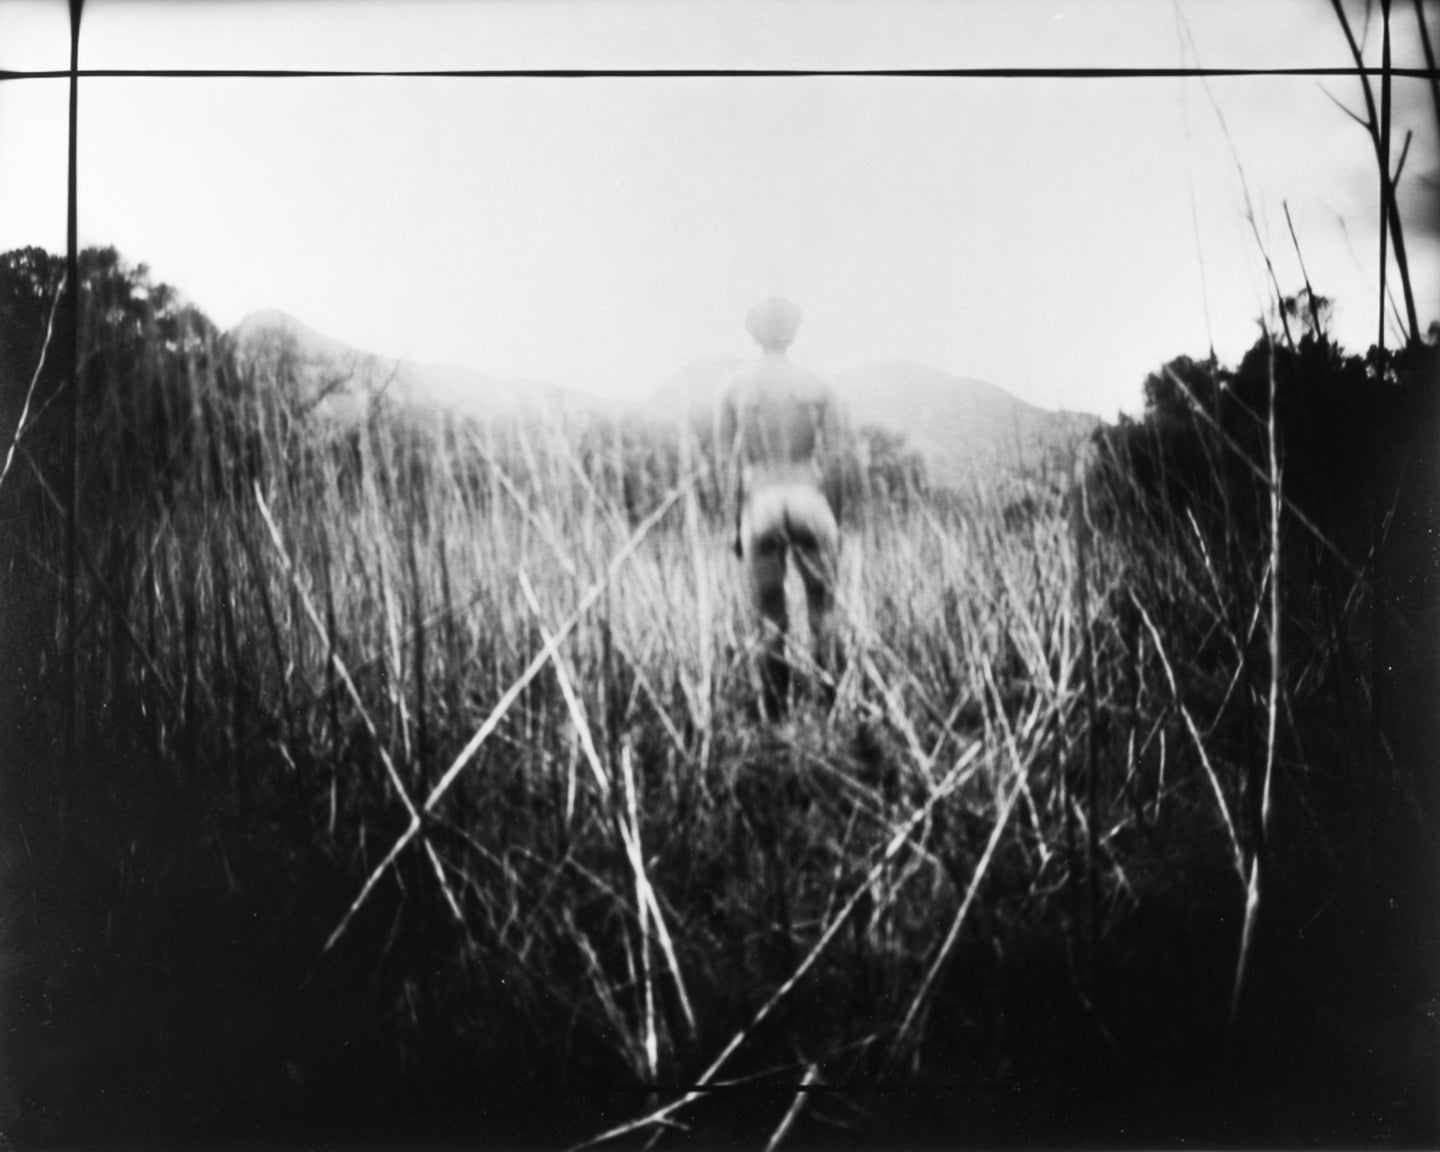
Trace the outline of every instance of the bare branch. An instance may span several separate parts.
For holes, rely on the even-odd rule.
[[[1409,149],[1413,138],[1413,130],[1407,130],[1401,154],[1398,161],[1393,175],[1391,181],[1392,188],[1397,186],[1407,158]]]
[[[1440,75],[1437,71],[1436,57],[1426,23],[1422,0],[1413,0],[1419,36],[1429,75],[1429,80],[1432,98],[1435,108],[1438,129],[1440,129]]]
[[[1318,85],[1321,92],[1329,98],[1336,107],[1357,124],[1368,131],[1370,126],[1366,120],[1349,108],[1342,102],[1322,84]]]

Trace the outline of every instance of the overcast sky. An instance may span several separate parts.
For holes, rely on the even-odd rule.
[[[282,308],[321,332],[383,355],[465,364],[492,375],[538,377],[605,394],[643,394],[696,357],[748,351],[741,318],[752,301],[778,291],[807,313],[792,355],[825,372],[897,355],[989,381],[1041,406],[1137,412],[1143,375],[1180,352],[1234,359],[1251,343],[1271,289],[1247,214],[1242,169],[1261,238],[1286,292],[1303,283],[1281,206],[1288,203],[1315,289],[1337,298],[1336,331],[1356,350],[1374,341],[1377,273],[1376,180],[1368,138],[1325,94],[1362,109],[1356,78],[1063,79],[768,78],[764,79],[86,79],[80,86],[80,242],[114,245],[229,327],[253,309]],[[1328,0],[546,0],[149,3],[91,0],[85,5],[82,68],[489,69],[612,68],[1345,67],[1350,61]],[[66,80],[27,79],[0,83],[0,247],[64,248]],[[1405,169],[1412,267],[1423,324],[1440,316],[1440,246],[1436,242],[1437,121],[1426,85],[1396,82],[1396,157],[1406,125],[1417,131]],[[0,0],[0,69],[66,68],[68,51],[64,0]],[[1421,64],[1413,3],[1395,2],[1395,63]],[[1366,54],[1378,63],[1378,32],[1372,26]]]

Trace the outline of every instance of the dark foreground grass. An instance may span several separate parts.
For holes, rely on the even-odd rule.
[[[159,475],[115,455],[89,480],[75,627],[79,731],[68,751],[64,533],[43,455],[22,458],[24,524],[6,539],[5,627],[10,679],[4,735],[5,1041],[0,1130],[21,1146],[560,1146],[586,1142],[842,1146],[1426,1144],[1439,1137],[1433,760],[1410,728],[1372,724],[1374,601],[1365,572],[1326,576],[1327,625],[1274,599],[1274,540],[1221,555],[1187,512],[1116,498],[1076,536],[1054,480],[1034,479],[1021,501],[992,491],[867,502],[849,524],[839,599],[847,659],[831,681],[805,664],[789,719],[760,718],[750,618],[700,455],[600,426],[539,419],[486,428],[380,408],[358,429],[285,407],[283,381],[216,382],[218,356],[194,368]],[[1384,682],[1391,713],[1424,683]],[[114,423],[143,428],[150,415],[115,402]]]

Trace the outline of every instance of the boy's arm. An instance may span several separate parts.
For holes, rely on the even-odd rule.
[[[838,523],[842,519],[847,461],[850,448],[845,418],[832,392],[827,389],[822,398],[820,411],[821,453],[822,489]]]

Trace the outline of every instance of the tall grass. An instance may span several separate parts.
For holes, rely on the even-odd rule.
[[[138,483],[125,452],[94,462],[77,621],[88,764],[58,787],[52,830],[61,855],[93,828],[110,917],[140,921],[197,882],[244,897],[279,923],[317,995],[344,970],[370,973],[355,1010],[378,1013],[399,1054],[442,1032],[491,1079],[646,1089],[586,1115],[593,1139],[720,1123],[723,1084],[773,1083],[789,1089],[744,1123],[779,1139],[807,1121],[832,1134],[857,1120],[851,1099],[818,1088],[910,1082],[943,1068],[1004,1088],[1007,1060],[1037,1050],[1021,969],[1055,972],[1088,1040],[1122,1064],[1146,1060],[1155,1043],[1123,1008],[1122,982],[1173,947],[1155,927],[1176,911],[1202,918],[1223,971],[1180,1016],[1201,1018],[1187,1044],[1208,1043],[1240,1009],[1262,875],[1282,856],[1269,806],[1288,806],[1281,827],[1296,828],[1312,795],[1306,749],[1277,733],[1279,722],[1335,688],[1335,663],[1360,660],[1352,606],[1366,594],[1361,574],[1308,663],[1281,665],[1277,571],[1281,484],[1270,462],[1270,531],[1253,552],[1219,553],[1191,509],[1141,503],[1114,467],[1067,494],[1064,478],[1034,477],[1019,488],[865,501],[846,527],[838,610],[846,655],[829,695],[810,666],[784,724],[763,721],[754,666],[757,633],[703,453],[601,424],[533,415],[487,425],[376,404],[363,425],[330,423],[272,363],[237,376],[221,348],[196,354],[182,387],[162,387],[169,436]],[[43,460],[26,454],[43,515],[10,558],[9,591],[45,622],[38,677],[47,684],[64,638],[52,604],[64,543]],[[103,413],[142,444],[152,411]],[[60,716],[39,720],[45,745]]]

